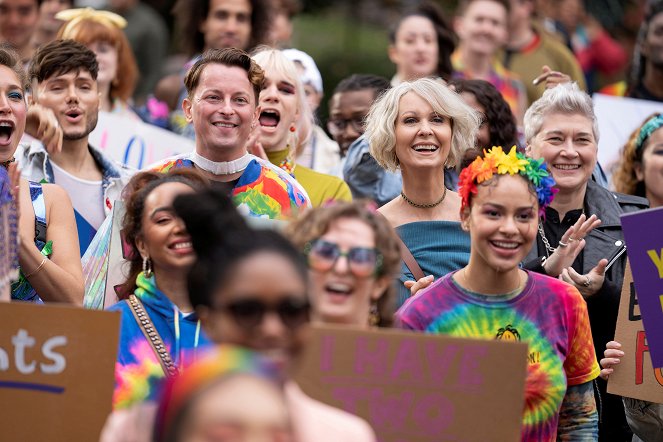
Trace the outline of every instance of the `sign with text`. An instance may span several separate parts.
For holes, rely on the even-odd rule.
[[[527,345],[523,343],[509,343],[497,341],[465,339],[395,330],[360,330],[346,327],[312,326],[312,339],[305,351],[296,376],[297,382],[307,394],[319,400],[363,417],[373,426],[380,442],[500,441],[520,441],[526,375]]]
[[[611,374],[608,383],[608,392],[614,394],[663,404],[663,369],[653,368],[641,317],[629,262],[627,262],[620,302],[618,318],[615,335],[615,340],[621,343],[624,356]],[[604,355],[598,355],[599,359]]]
[[[644,327],[649,345],[652,362],[654,367],[659,368],[663,367],[663,235],[660,230],[663,225],[663,207],[621,215],[621,221],[627,248]]]
[[[47,441],[51,442],[96,441],[111,409],[114,384],[114,371],[117,354],[120,316],[113,312],[94,311],[57,305],[39,305],[28,303],[1,303],[0,308],[0,393],[2,408],[0,415],[1,441]]]
[[[610,174],[610,170],[620,159],[620,151],[629,138],[632,132],[642,124],[647,117],[656,112],[663,112],[663,103],[624,97],[619,97],[600,94],[594,94],[592,98],[596,117],[598,122],[600,135],[598,153],[598,160],[606,173]]]
[[[194,141],[159,127],[145,123],[140,120],[111,114],[106,112],[100,112],[96,128],[90,135],[90,143],[113,159],[126,165],[140,170],[165,158],[182,153],[194,151]]]

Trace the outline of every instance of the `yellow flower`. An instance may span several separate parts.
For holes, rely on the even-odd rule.
[[[529,163],[522,155],[518,155],[515,145],[510,150],[508,155],[503,155],[498,163],[498,174],[504,174],[508,173],[512,175],[518,173],[522,170],[524,170]]]

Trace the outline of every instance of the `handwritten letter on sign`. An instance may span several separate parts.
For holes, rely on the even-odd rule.
[[[371,424],[381,442],[501,441],[519,441],[524,401],[527,349],[527,344],[454,338],[401,331],[365,331],[327,326],[312,328],[313,339],[306,351],[296,379],[306,393],[319,400],[363,417]]]
[[[81,308],[23,303],[1,303],[0,308],[0,401],[3,407],[0,416],[0,441],[47,441],[52,442],[97,441],[106,418],[110,414],[119,329],[119,315],[111,312],[85,310]]]

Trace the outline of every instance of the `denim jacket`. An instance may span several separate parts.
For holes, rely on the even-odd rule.
[[[135,171],[133,169],[123,165],[109,158],[100,151],[88,145],[89,150],[100,170],[102,174],[102,185],[104,196],[104,205],[105,215],[109,214],[115,201],[121,198],[121,192]],[[15,156],[21,168],[23,176],[27,179],[32,181],[54,183],[53,169],[46,150],[40,141],[34,140],[28,145],[20,145]]]

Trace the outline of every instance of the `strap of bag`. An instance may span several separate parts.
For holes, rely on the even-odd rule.
[[[424,277],[425,275],[421,268],[407,246],[397,234],[398,240],[400,244],[400,248],[401,256],[406,265],[412,273],[415,279],[418,280]]]
[[[139,298],[132,294],[129,298],[128,301],[135,319],[144,335],[147,340],[150,344],[161,365],[166,377],[172,377],[178,374],[178,370],[173,361],[157,330],[153,325],[148,313],[146,312],[142,303]]]

